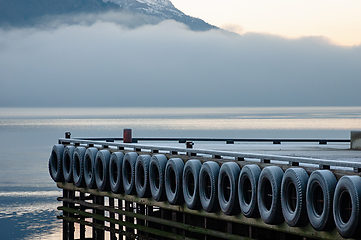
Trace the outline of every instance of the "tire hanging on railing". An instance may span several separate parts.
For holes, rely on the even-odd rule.
[[[203,163],[200,171],[199,182],[199,191],[201,204],[203,208],[206,212],[215,212],[219,210],[220,209],[218,199],[218,193],[217,189],[218,183],[218,177],[220,169],[218,163],[212,161],[208,161]]]
[[[139,155],[136,161],[135,170],[135,186],[137,194],[140,198],[148,198],[151,196],[149,184],[149,165],[151,157],[150,155]]]
[[[130,152],[126,153],[123,159],[122,172],[123,184],[124,192],[129,195],[136,195],[135,183],[135,165],[138,154],[135,152]]]
[[[73,146],[67,146],[64,148],[63,159],[63,174],[65,182],[71,183],[72,181],[73,183],[73,164],[72,166],[73,161],[73,157],[75,149],[75,147]]]
[[[281,200],[282,212],[285,220],[288,225],[292,227],[302,227],[308,224],[308,221],[306,205],[306,191],[308,179],[309,178],[307,172],[302,168],[290,168],[285,171],[282,179],[281,192]]]
[[[345,238],[356,238],[358,239],[361,235],[361,198],[361,176],[343,176],[338,182],[335,191],[334,195],[333,208],[333,214],[336,227],[340,235]]]
[[[192,159],[187,161],[184,167],[183,174],[182,182],[183,184],[183,190],[184,200],[188,208],[196,210],[200,208],[202,206],[201,205],[199,197],[199,174],[202,164],[199,160],[196,159]]]
[[[108,150],[99,150],[97,153],[95,161],[95,179],[96,185],[99,191],[106,191],[110,189],[109,178],[109,165],[111,154]]]
[[[240,168],[238,164],[234,162],[227,162],[222,164],[218,177],[218,199],[220,207],[223,213],[227,215],[232,215],[239,214],[240,210],[238,198],[238,180],[240,172]]]
[[[270,166],[263,168],[260,175],[258,184],[257,201],[259,210],[261,217],[265,223],[274,225],[282,223],[284,221],[281,208],[281,186],[283,175],[283,171],[280,167],[276,166]]]
[[[184,163],[182,159],[178,158],[172,158],[167,161],[167,164],[165,170],[165,185],[166,195],[168,200],[170,204],[175,205],[180,205],[184,203],[184,200],[182,186],[182,176],[184,165]]]
[[[261,172],[261,168],[255,164],[251,164],[249,165],[245,165],[242,169],[239,177],[238,184],[238,194],[240,207],[242,212],[245,217],[252,218],[256,218],[260,216],[259,213],[257,201],[257,189],[259,177]]]
[[[87,188],[94,189],[96,188],[95,177],[95,160],[98,149],[94,147],[89,147],[86,151],[84,159],[84,178]]]
[[[73,168],[73,181],[76,187],[83,187],[85,186],[84,173],[84,159],[86,151],[86,148],[84,147],[77,147],[74,152],[73,159],[73,164],[72,162]]]
[[[313,228],[318,231],[327,231],[334,230],[335,226],[332,209],[333,205],[333,199],[335,188],[337,183],[337,179],[331,171],[327,170],[317,170],[313,171],[309,178],[307,186],[306,196],[307,204],[307,211],[309,220]]]
[[[55,182],[61,182],[64,180],[63,175],[63,168],[62,164],[64,148],[64,145],[60,144],[58,144],[53,146],[52,151],[50,156],[48,165],[49,169],[49,172],[52,178]]]
[[[165,168],[168,160],[166,156],[161,154],[156,154],[151,157],[149,168],[149,179],[151,194],[154,200],[157,201],[164,201],[166,200],[165,187]]]
[[[122,178],[122,166],[124,155],[122,152],[113,152],[110,158],[109,169],[109,175],[110,187],[112,192],[117,194],[122,193],[124,192]]]

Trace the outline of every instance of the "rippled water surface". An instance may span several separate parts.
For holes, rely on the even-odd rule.
[[[52,145],[57,143],[57,139],[64,137],[64,132],[70,131],[73,137],[122,137],[122,128],[133,128],[133,137],[187,137],[256,138],[349,138],[350,130],[361,130],[361,107],[321,107],[317,108],[54,108],[50,109],[18,108],[0,108],[0,235],[0,239],[61,239],[61,222],[55,217],[60,213],[55,209],[59,205],[56,198],[62,195],[48,174],[48,160]]]

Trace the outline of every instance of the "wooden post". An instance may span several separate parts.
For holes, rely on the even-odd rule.
[[[97,229],[93,227],[93,239],[96,240],[104,240],[104,230],[98,229]],[[104,205],[104,197],[100,196],[94,196],[93,201],[95,204]],[[103,210],[93,209],[93,213],[104,216],[104,212]],[[93,223],[95,223],[99,224],[104,225],[104,221],[98,220],[97,220],[93,218]]]
[[[74,240],[74,224],[75,223],[64,220],[63,221],[63,239],[66,240]],[[70,198],[74,199],[74,195],[75,193],[74,191],[64,190],[63,191],[63,197],[66,198]],[[69,203],[63,202],[63,206],[65,207],[74,208],[74,204],[73,203]],[[68,213],[63,211],[63,215],[70,218],[74,217],[74,214]]]
[[[172,221],[177,222],[177,212],[176,211],[172,211]],[[177,234],[177,228],[172,227],[174,228],[172,228],[172,233]]]
[[[80,225],[80,239],[83,240],[85,239],[85,225],[81,224]],[[85,201],[85,195],[84,193],[80,193],[80,199],[81,201]],[[85,211],[85,207],[84,206],[80,206],[80,210],[83,211]],[[84,222],[85,218],[86,217],[81,216],[80,215],[80,220],[83,220]]]
[[[126,143],[132,143],[132,129],[124,129],[123,132],[123,142]]]
[[[74,222],[69,222],[69,239],[74,239],[74,233],[75,229],[74,226]],[[75,191],[68,191],[68,197],[74,200],[75,196]],[[69,202],[68,207],[73,208],[74,208],[75,204],[74,203],[70,203]],[[74,218],[74,214],[70,213],[69,214],[68,216],[71,218]]]
[[[109,206],[113,208],[113,210],[115,205],[114,202],[114,198],[109,198]],[[111,240],[115,240],[117,239],[115,233],[111,232],[110,234],[110,238]],[[115,213],[113,212],[109,212],[109,215],[111,219],[115,219]],[[115,224],[114,223],[110,223],[110,227],[113,228],[115,228]]]
[[[146,210],[145,205],[141,204],[137,204],[137,210],[139,214],[146,215]],[[137,225],[144,226],[145,226],[145,220],[139,219],[137,219]],[[142,232],[138,230],[138,233],[136,234],[143,236],[147,235],[146,234],[145,232]]]
[[[68,229],[68,223],[64,218],[63,220],[63,240],[69,240]],[[68,191],[67,190],[63,190],[63,197],[66,198],[68,194]],[[65,202],[63,202],[63,206],[66,207],[67,207],[68,204]],[[62,215],[67,216],[67,214],[64,210]]]
[[[350,148],[354,150],[361,150],[361,131],[351,131],[351,137],[350,144]]]
[[[133,203],[128,201],[125,201],[125,211],[132,212],[133,212]],[[134,223],[134,217],[125,217],[125,221],[127,222]],[[126,228],[126,232],[128,232],[132,234],[134,234],[134,229],[127,227]],[[127,237],[126,237],[126,239],[131,239]]]

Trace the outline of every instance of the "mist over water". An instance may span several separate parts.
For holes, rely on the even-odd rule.
[[[133,17],[117,23],[113,15],[87,16],[79,16],[81,24],[72,24],[65,19],[52,27],[0,30],[0,106],[5,107],[85,107],[197,107],[288,106],[358,106],[360,101],[358,90],[361,86],[360,78],[361,46],[345,47],[334,45],[324,37],[308,37],[296,39],[286,39],[279,36],[247,33],[241,36],[220,30],[201,32],[191,31],[184,25],[171,20],[164,21],[155,25],[143,25],[133,28],[128,28],[124,22],[134,22]]]
[[[122,137],[123,128],[133,128],[133,137],[202,137],[225,138],[337,138],[348,139],[352,130],[360,130],[361,122],[361,107],[319,107],[315,108],[107,108],[21,108],[0,108],[0,150],[1,154],[0,163],[0,232],[6,232],[6,239],[46,239],[59,238],[61,234],[61,222],[55,216],[61,214],[55,209],[59,204],[56,198],[62,195],[51,178],[48,171],[48,159],[53,145],[57,143],[57,138],[63,138],[66,131],[70,131],[73,137]]]

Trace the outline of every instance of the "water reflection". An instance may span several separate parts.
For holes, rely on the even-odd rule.
[[[298,118],[302,115],[302,118],[333,118],[337,117],[348,118],[361,118],[361,107],[222,107],[214,108],[208,107],[206,108],[196,107],[194,108],[0,108],[0,118],[72,118],[100,118],[104,119],[109,118],[193,118],[279,118]]]
[[[46,231],[41,233],[34,233],[34,234],[29,236],[24,239],[27,240],[47,240],[62,239],[62,230],[60,222],[52,229],[47,232]]]
[[[358,129],[361,124],[361,118],[329,118],[301,119],[166,119],[161,119],[0,119],[0,128],[63,128],[90,129],[94,128],[108,130],[120,130],[128,127],[139,130],[148,129],[152,129],[173,130],[177,131],[184,130],[351,130]]]
[[[57,209],[58,203],[53,200],[62,195],[60,191],[38,191],[36,192],[0,192],[0,217],[1,239],[46,239],[42,236],[59,236],[59,227],[61,227],[60,220],[55,219],[59,212]],[[51,239],[60,239],[60,237]]]

